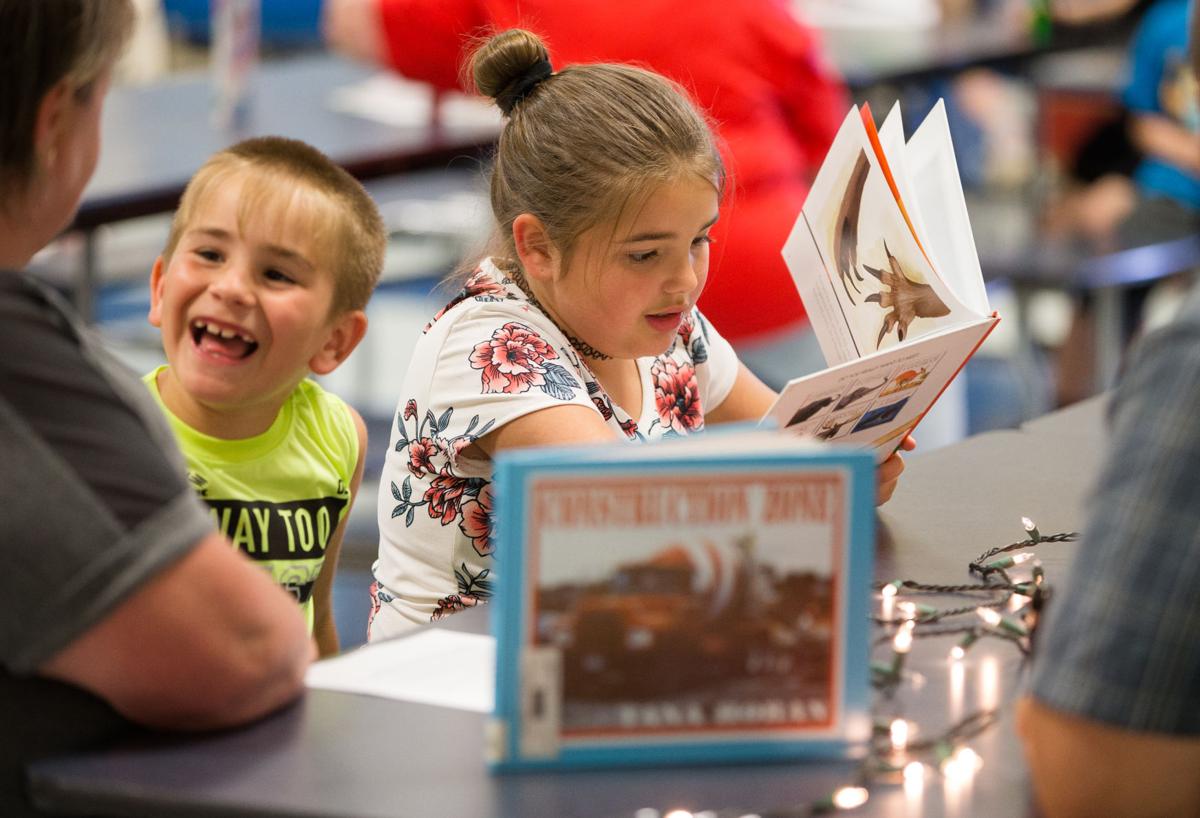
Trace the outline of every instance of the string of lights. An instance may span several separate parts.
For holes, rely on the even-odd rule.
[[[962,662],[971,646],[985,637],[1016,645],[1023,655],[1028,655],[1039,612],[1049,592],[1041,564],[1028,549],[1047,544],[1077,541],[1077,531],[1043,536],[1031,520],[1022,517],[1025,539],[987,550],[968,564],[968,572],[979,577],[981,582],[952,585],[901,579],[875,585],[881,602],[881,613],[870,615],[871,622],[888,630],[874,640],[876,647],[891,644],[891,656],[870,664],[872,685],[881,696],[876,703],[877,712],[902,684],[918,681],[904,669],[914,639],[960,636],[948,654],[951,664]],[[649,807],[635,811],[631,818],[802,818],[856,809],[869,801],[873,786],[902,782],[906,790],[923,787],[930,768],[946,780],[968,780],[983,767],[983,759],[966,743],[996,723],[1000,710],[991,706],[974,712],[943,729],[913,741],[917,724],[904,718],[876,721],[868,753],[845,784],[819,800],[767,809],[661,810]],[[970,596],[974,603],[942,609],[901,596]],[[1016,582],[1010,572],[1028,567],[1030,577]]]

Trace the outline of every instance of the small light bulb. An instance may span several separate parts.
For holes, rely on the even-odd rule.
[[[906,749],[908,741],[909,729],[909,725],[907,721],[903,719],[894,719],[890,725],[890,738],[893,749],[899,751]]]
[[[956,760],[963,768],[971,773],[977,772],[983,768],[983,759],[972,748],[964,746],[958,749],[955,754]]]
[[[901,581],[900,580],[896,580],[885,585],[881,590],[881,595],[886,598],[894,597],[897,595]]]
[[[897,632],[893,640],[893,649],[895,653],[901,654],[905,654],[910,651],[913,639],[913,628],[915,624],[909,619]]]
[[[984,607],[977,607],[975,611],[979,618],[990,627],[996,628],[1001,624],[1002,617],[995,609]]]
[[[1028,604],[1031,598],[1023,594],[1014,592],[1009,599],[1009,610],[1013,612],[1021,610],[1024,606]]]
[[[899,602],[897,606],[903,618],[907,620],[911,620],[915,619],[917,612],[917,608],[916,604],[910,601]]]
[[[906,784],[911,783],[919,783],[923,781],[925,777],[925,767],[923,763],[919,761],[910,761],[903,769],[903,777]]]
[[[1020,553],[1013,556],[1013,561],[1014,565],[1020,565],[1034,559],[1034,554],[1027,552],[1023,553]]]
[[[1041,541],[1041,536],[1035,523],[1029,517],[1022,517],[1021,521],[1024,529],[1027,533],[1029,539],[1036,543]]]
[[[982,759],[970,747],[960,747],[952,752],[943,754],[939,767],[945,778],[962,783],[968,780],[983,767]]]
[[[853,809],[861,806],[866,803],[869,797],[868,789],[861,787],[852,787],[849,786],[838,789],[833,795],[833,803],[837,808],[845,810]]]
[[[996,610],[989,608],[980,607],[975,609],[977,614],[990,628],[999,628],[1019,637],[1023,637],[1028,635],[1028,630],[1024,625],[1002,616]]]
[[[672,810],[665,814],[665,818],[694,818],[693,814],[689,811],[681,809],[675,809],[677,810]]]
[[[952,660],[960,660],[964,658],[967,650],[978,640],[979,636],[978,632],[973,629],[963,635],[958,644],[951,649],[950,655]]]

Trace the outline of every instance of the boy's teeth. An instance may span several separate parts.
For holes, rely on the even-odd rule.
[[[249,336],[230,329],[224,329],[217,326],[201,320],[196,320],[193,324],[193,326],[206,332],[220,337],[226,339],[237,337],[249,344],[255,343],[254,339]]]

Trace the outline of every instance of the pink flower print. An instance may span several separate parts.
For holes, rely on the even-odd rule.
[[[655,386],[655,397],[657,411],[662,423],[677,433],[684,434],[704,427],[696,377],[693,367],[688,364],[679,365],[675,361],[668,359],[656,363],[651,371]]]
[[[492,524],[492,508],[491,487],[488,483],[480,491],[476,498],[466,500],[461,506],[462,516],[459,526],[464,535],[470,539],[475,550],[480,556],[489,556],[492,551],[490,536]]]
[[[632,419],[619,422],[620,427],[629,439],[635,439],[638,435],[638,426],[636,421]]]
[[[607,421],[613,417],[614,413],[612,408],[606,398],[597,395],[593,395],[592,400],[604,420]]]
[[[438,607],[431,616],[431,621],[439,621],[459,611],[478,606],[481,600],[469,594],[452,594],[438,600]]]
[[[428,503],[429,516],[434,519],[440,518],[443,526],[452,522],[459,514],[463,494],[469,478],[461,478],[450,475],[445,466],[433,480],[422,498]]]
[[[437,469],[431,460],[441,452],[436,440],[426,437],[411,441],[409,448],[409,470],[415,477],[422,478],[428,473],[435,473]]]
[[[468,299],[486,295],[501,296],[505,295],[504,287],[493,279],[484,270],[477,270],[450,302],[440,309],[422,330],[427,333],[431,326],[456,305]]]
[[[693,314],[689,312],[684,317],[681,323],[678,334],[685,347],[690,345],[692,333],[694,332],[695,327]]]
[[[379,586],[377,581],[373,581],[369,587],[369,607],[367,625],[367,639],[370,640],[371,630],[374,620],[382,605],[379,595]]]
[[[554,349],[529,328],[516,322],[509,322],[493,333],[492,339],[476,345],[470,357],[471,367],[482,370],[481,380],[484,393],[520,394],[535,386],[542,387],[545,383],[545,362],[559,357]]]
[[[464,287],[462,294],[463,298],[477,297],[481,295],[505,295],[505,288],[484,270],[478,270],[469,278]]]
[[[462,454],[462,452],[475,442],[475,437],[470,435],[462,435],[452,440],[451,445],[454,457],[456,458]]]
[[[417,407],[415,399],[409,399],[405,407],[403,415],[404,419],[407,420],[417,417]]]

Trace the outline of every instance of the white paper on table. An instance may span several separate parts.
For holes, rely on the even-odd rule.
[[[366,645],[342,655],[314,663],[307,672],[306,685],[310,688],[356,693],[485,713],[492,713],[494,701],[495,661],[495,639],[490,636],[431,629],[413,636]]]
[[[430,124],[435,90],[427,84],[404,79],[392,74],[376,74],[362,81],[334,89],[328,96],[327,105],[331,110],[358,116],[396,127],[426,127]],[[498,109],[483,99],[456,92],[449,92],[442,95],[439,105],[439,116],[444,126],[493,128],[498,131],[503,122]]]

